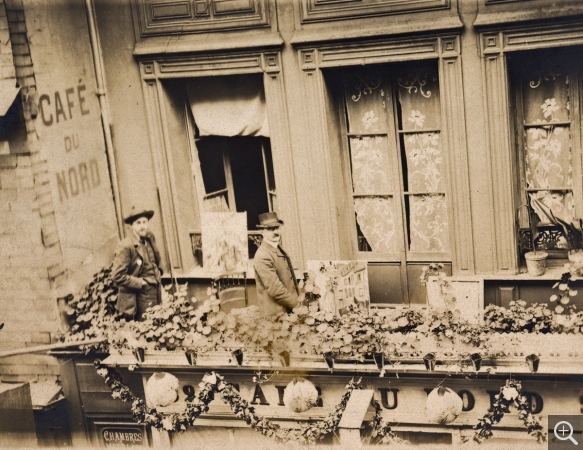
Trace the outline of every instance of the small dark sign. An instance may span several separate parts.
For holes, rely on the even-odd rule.
[[[96,425],[98,437],[101,445],[107,447],[119,447],[142,446],[147,446],[148,442],[145,427],[139,425],[97,424]]]

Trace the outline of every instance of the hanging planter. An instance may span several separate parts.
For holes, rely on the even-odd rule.
[[[436,357],[434,353],[427,353],[423,358],[424,363],[426,368],[426,370],[430,371],[430,372],[434,370],[436,365]]]
[[[240,349],[238,349],[232,352],[232,356],[236,359],[237,363],[239,366],[242,365],[243,359],[243,351]]]
[[[284,367],[289,367],[290,365],[290,357],[291,355],[289,351],[283,351],[279,353],[279,355],[281,358],[281,362]]]
[[[529,275],[536,276],[541,276],[545,273],[546,269],[546,260],[548,256],[547,252],[538,251],[534,251],[525,253],[525,258]]]
[[[333,352],[327,352],[323,355],[326,362],[326,363],[330,369],[331,373],[334,366],[334,357],[332,353]]]
[[[470,360],[473,367],[476,372],[479,371],[482,365],[482,358],[480,354],[478,353],[474,353],[470,355]]]
[[[300,377],[294,377],[294,379],[289,383],[285,389],[283,397],[284,405],[290,410],[297,413],[304,412],[317,405],[318,395],[316,387],[309,381]]]
[[[384,355],[384,353],[382,352],[376,352],[374,353],[373,354],[373,358],[379,370],[382,370],[385,364]]]
[[[446,387],[441,386],[429,392],[426,402],[426,407],[428,418],[433,422],[441,424],[447,424],[452,422],[461,414],[463,406],[463,399],[451,389]]]
[[[141,347],[140,347],[133,349],[132,353],[139,363],[143,363],[145,359],[145,349]]]
[[[189,365],[193,366],[196,365],[197,352],[192,350],[188,350],[184,352]]]
[[[540,359],[537,355],[533,354],[526,356],[526,363],[531,373],[535,373],[538,371]]]
[[[165,372],[156,372],[147,380],[145,388],[145,394],[149,404],[155,407],[165,407],[175,402],[178,398],[179,380],[172,374]]]

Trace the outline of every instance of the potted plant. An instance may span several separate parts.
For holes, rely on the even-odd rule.
[[[528,241],[528,245],[529,251],[524,254],[528,273],[533,276],[540,276],[544,274],[546,270],[546,260],[549,254],[537,248],[536,239],[538,235],[538,230],[537,221],[533,216],[531,209],[528,205],[521,205],[522,207],[526,207],[528,211],[528,223],[530,230]],[[541,203],[534,199],[533,199],[533,202]]]
[[[568,258],[577,274],[581,275],[583,267],[583,218],[576,219],[569,222],[560,218],[555,216],[552,210],[537,199],[533,199],[533,201],[540,210],[549,220],[553,224],[562,228],[568,247]]]

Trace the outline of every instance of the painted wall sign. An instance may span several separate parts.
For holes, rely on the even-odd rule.
[[[118,237],[117,226],[102,126],[99,102],[97,96],[93,62],[84,4],[70,0],[64,0],[55,6],[46,2],[34,2],[27,6],[26,17],[28,30],[35,30],[34,36],[30,38],[30,46],[39,96],[39,111],[35,122],[42,158],[47,161],[52,192],[52,199],[65,265],[77,286],[83,286],[94,272],[110,263]]]

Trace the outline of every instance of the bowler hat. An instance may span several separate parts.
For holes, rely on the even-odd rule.
[[[276,212],[268,212],[259,215],[258,217],[260,222],[257,226],[257,228],[266,228],[279,226],[284,224],[284,222],[278,219]]]
[[[130,225],[136,220],[142,217],[146,217],[148,220],[152,218],[154,214],[153,210],[140,209],[134,206],[133,205],[128,215],[123,219],[125,224],[130,224]]]

